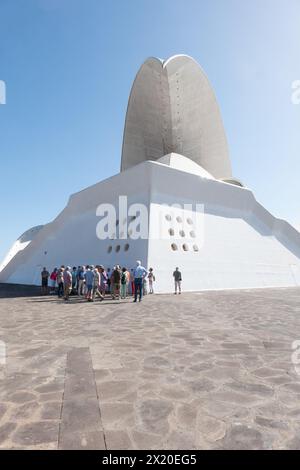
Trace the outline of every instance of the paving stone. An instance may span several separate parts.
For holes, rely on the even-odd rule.
[[[213,400],[224,402],[228,402],[232,404],[246,406],[250,406],[252,405],[261,403],[262,398],[259,397],[253,394],[242,393],[238,393],[234,391],[223,391],[213,393],[212,391],[211,398]]]
[[[107,379],[110,375],[110,374],[109,370],[108,370],[102,369],[104,370],[95,370],[95,380],[98,381],[107,380]]]
[[[0,404],[0,423],[3,416],[4,416],[7,410],[7,406],[5,404],[1,403]]]
[[[40,403],[47,402],[57,401],[61,401],[63,396],[63,391],[59,392],[49,393],[43,393],[39,395],[39,401]]]
[[[187,431],[185,432],[181,432],[177,430],[174,430],[170,432],[170,433],[166,438],[162,439],[162,443],[161,447],[162,449],[175,450],[191,450],[196,449],[195,439],[195,435]]]
[[[37,401],[33,401],[35,402],[31,402],[15,407],[11,408],[10,413],[10,420],[15,421],[23,421],[27,419],[34,419],[34,416],[38,413],[41,408],[41,407]]]
[[[52,419],[56,420],[60,419],[62,404],[61,402],[48,402],[43,405],[43,407],[41,411],[41,419],[45,420],[46,419]]]
[[[91,356],[88,348],[74,348],[69,351],[67,361],[64,395],[61,414],[61,421],[59,439],[59,449],[71,448],[72,444],[72,436],[81,447],[93,448],[103,446],[103,430],[100,413],[99,405],[93,373]],[[83,383],[83,377],[86,381],[86,384]]]
[[[14,434],[12,439],[15,444],[22,444],[28,446],[38,444],[46,443],[50,443],[56,441],[58,436],[59,422],[47,421],[42,421],[38,422],[33,422],[28,424],[20,425]]]
[[[271,396],[274,394],[274,390],[272,388],[268,387],[265,385],[257,383],[252,383],[240,382],[234,381],[236,382],[231,382],[226,384],[226,387],[239,392],[244,392],[257,395],[266,396]]]
[[[223,438],[222,443],[225,449],[230,450],[256,450],[265,448],[262,433],[256,429],[254,429],[244,425],[233,425],[226,433],[225,437]]]
[[[259,368],[253,372],[253,374],[259,377],[266,378],[276,376],[280,374],[281,370],[280,369],[276,369],[265,367],[261,367],[263,368]]]
[[[298,435],[297,435],[287,442],[285,449],[290,450],[300,450],[300,436],[298,432]]]
[[[226,432],[226,425],[224,421],[215,418],[208,415],[204,415],[204,414],[200,412],[197,417],[197,434],[201,436],[201,440],[206,440],[212,442],[218,441],[224,437]]]
[[[186,386],[193,392],[196,394],[198,393],[205,392],[209,392],[215,389],[216,388],[213,382],[213,381],[203,378],[202,379],[198,379],[193,381],[186,382]]]
[[[198,406],[192,406],[188,404],[178,405],[176,412],[178,426],[185,427],[183,428],[189,429],[194,428],[196,425],[196,419],[198,410]]]
[[[11,401],[17,403],[24,403],[29,402],[35,400],[36,396],[36,395],[33,394],[28,392],[18,392],[11,395],[10,400]]]
[[[144,362],[144,367],[147,368],[147,367],[154,368],[170,369],[171,367],[171,363],[167,360],[160,356],[153,356],[146,358]]]
[[[111,428],[114,426],[126,428],[126,427],[135,425],[135,416],[133,404],[127,403],[120,403],[103,403],[101,406],[101,414],[102,422],[105,428]]]
[[[141,403],[138,410],[141,422],[146,432],[147,431],[161,434],[165,434],[169,429],[169,425],[167,419],[173,408],[172,402],[163,400],[156,399],[158,400],[146,400]]]
[[[255,422],[261,426],[269,428],[277,429],[281,429],[285,430],[289,428],[288,427],[286,423],[263,417],[259,416],[258,415],[255,419]]]
[[[110,430],[106,430],[105,433],[105,438],[108,451],[109,450],[130,450],[134,449],[133,443],[132,442],[127,432],[126,431]]]
[[[0,444],[1,444],[7,440],[10,436],[12,432],[16,427],[16,423],[10,422],[8,422],[0,426]]]
[[[153,449],[160,449],[162,440],[161,436],[156,434],[149,433],[142,431],[137,430],[133,430],[132,432],[132,436],[134,443],[134,447],[140,450]]]
[[[53,383],[46,384],[35,388],[35,391],[41,393],[49,393],[62,392],[64,389],[64,383],[62,382],[51,382]]]
[[[126,381],[124,380],[120,381],[114,380],[116,381],[110,381],[102,382],[98,384],[98,390],[100,401],[110,401],[113,399],[119,399],[127,393],[136,387],[135,382]]]
[[[98,431],[76,432],[76,431],[68,433],[64,433],[60,440],[60,449],[67,450],[104,450],[106,449],[105,445],[104,434],[102,431],[96,430]]]
[[[285,384],[280,388],[283,389],[300,394],[300,377],[299,379],[299,383],[295,383]]]

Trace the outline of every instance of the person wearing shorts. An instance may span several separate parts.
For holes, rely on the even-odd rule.
[[[46,268],[47,267],[44,267],[41,273],[41,285],[42,295],[47,295],[48,293],[48,279],[50,275]]]

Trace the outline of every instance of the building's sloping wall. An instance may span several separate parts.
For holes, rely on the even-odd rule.
[[[4,270],[7,265],[18,255],[18,253],[22,251],[32,242],[39,232],[43,227],[43,225],[39,225],[31,228],[25,232],[15,241],[11,247],[3,260],[0,264],[0,273]]]
[[[172,292],[173,287],[172,273],[177,265],[182,272],[184,290],[195,291],[206,289],[246,288],[280,286],[300,286],[300,233],[285,221],[276,218],[257,202],[250,190],[219,181],[202,178],[198,176],[171,169],[155,163],[151,165],[151,195],[150,228],[152,234],[156,234],[162,229],[159,237],[149,240],[149,263],[156,272],[157,279],[156,292]],[[178,204],[181,208],[183,203],[192,204],[193,211],[187,207],[183,212],[180,208],[172,209],[161,204]],[[192,213],[199,203],[199,213],[195,223]],[[189,224],[186,219],[192,219]]]
[[[92,186],[71,196],[67,205],[54,221],[43,227],[27,247],[15,255],[0,273],[0,282],[27,284],[40,284],[40,277],[41,269],[45,266],[49,271],[63,264],[73,266],[85,264],[103,264],[111,269],[116,263],[129,267],[134,266],[137,259],[141,259],[143,264],[147,264],[147,240],[128,240],[109,239],[101,240],[97,237],[96,230],[100,217],[95,214],[100,203],[112,204],[117,210],[115,218],[119,218],[118,211],[119,195],[127,196],[129,205],[136,202],[142,202],[147,208],[149,204],[149,177],[147,173],[147,167],[140,165],[129,170],[125,173],[119,174]],[[125,244],[130,244],[126,252]],[[120,228],[123,221],[123,216],[120,222]]]

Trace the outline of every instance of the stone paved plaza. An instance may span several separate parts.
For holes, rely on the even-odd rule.
[[[291,360],[293,342],[300,339],[300,289],[241,290],[172,295],[147,296],[142,303],[133,304],[130,298],[123,302],[107,300],[91,304],[74,297],[68,304],[53,297],[0,298],[0,339],[6,343],[6,365],[0,365],[0,448],[5,449],[106,449],[300,449],[300,379]]]

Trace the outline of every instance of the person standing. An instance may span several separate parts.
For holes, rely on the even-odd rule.
[[[75,295],[76,293],[77,277],[77,268],[74,266],[72,270],[72,274],[71,272],[72,278],[72,294]]]
[[[64,278],[63,276],[64,272],[64,268],[62,267],[60,267],[57,272],[57,283],[58,289],[57,294],[59,298],[63,296],[64,290]]]
[[[50,276],[50,294],[55,294],[55,289],[57,277],[57,267],[56,269],[55,267]]]
[[[71,267],[69,266],[67,266],[63,273],[63,277],[64,293],[64,300],[68,301],[69,300],[69,296],[71,292],[72,288],[72,278]]]
[[[181,287],[182,277],[181,272],[180,272],[178,267],[177,266],[174,272],[173,271],[173,276],[175,284],[175,290],[174,294],[176,295],[177,293],[177,289],[179,292],[180,295],[181,293]]]
[[[108,277],[103,265],[101,265],[99,266],[100,280],[100,292],[103,299],[104,299],[106,292]]]
[[[147,273],[146,269],[141,265],[141,261],[138,260],[136,263],[136,267],[134,271],[134,287],[135,291],[134,296],[134,302],[137,302],[137,297],[139,293],[139,302],[141,302],[143,293],[143,283],[145,276],[146,278]]]
[[[100,275],[99,268],[100,267],[96,266],[93,272],[94,272],[93,289],[92,297],[92,301],[94,301],[96,296],[97,296],[101,299],[99,300],[103,300],[103,297],[100,292]]]
[[[87,268],[84,275],[86,284],[86,288],[87,292],[86,293],[86,297],[88,301],[92,301],[92,295],[94,283],[94,267],[92,264],[91,266],[87,266]]]
[[[135,290],[134,287],[134,269],[131,269],[130,273],[130,277],[131,293],[133,297],[134,295]]]
[[[79,296],[83,296],[84,295],[85,279],[85,266],[81,266],[78,271],[77,276],[78,288],[78,292],[77,292]]]
[[[50,275],[46,268],[47,267],[44,267],[41,273],[41,287],[42,295],[47,295],[48,293],[48,279]]]
[[[107,293],[110,294],[111,292],[111,270],[109,267],[107,270]]]
[[[127,271],[125,267],[122,268],[121,281],[121,299],[125,299],[126,298],[127,282]]]
[[[121,273],[118,266],[119,265],[115,266],[111,276],[111,291],[112,299],[115,300],[115,299],[119,299],[120,293],[121,277]]]
[[[153,286],[153,282],[155,282],[155,277],[153,272],[153,268],[150,268],[149,271],[148,275],[147,278],[148,276],[149,286],[149,294],[153,294],[154,292]]]
[[[126,267],[126,274],[125,272],[126,276],[126,296],[129,295],[129,291],[130,277],[130,272]]]

